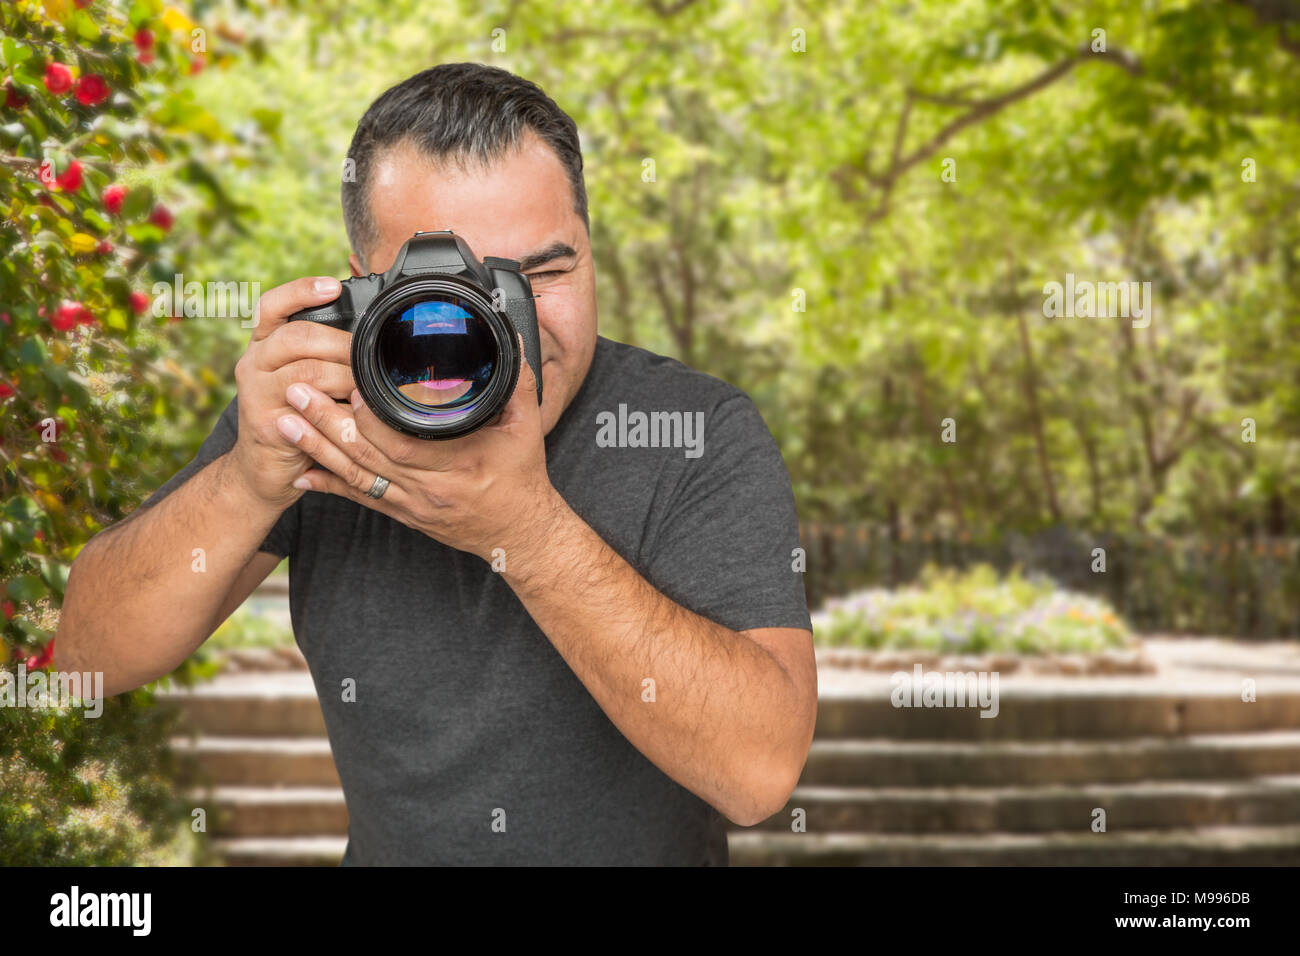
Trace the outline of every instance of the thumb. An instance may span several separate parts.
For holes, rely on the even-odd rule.
[[[517,333],[520,348],[521,364],[519,375],[514,392],[504,409],[500,424],[540,417],[540,405],[537,399],[537,384],[540,371],[532,368],[526,357],[522,336]]]

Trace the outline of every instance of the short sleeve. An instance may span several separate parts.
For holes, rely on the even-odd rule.
[[[151,507],[161,501],[205,467],[229,451],[236,443],[238,426],[237,396],[229,402],[209,434],[192,460],[162,485],[139,506],[141,510]],[[259,551],[269,553],[282,558],[291,555],[297,539],[297,523],[300,510],[299,501],[284,511],[260,546]]]
[[[794,550],[799,547],[798,520],[790,480],[780,450],[753,402],[743,392],[722,400],[705,422],[703,447],[698,458],[685,460],[669,502],[651,529],[641,553],[641,570],[649,582],[673,601],[734,631],[770,627],[811,628],[803,581]]]

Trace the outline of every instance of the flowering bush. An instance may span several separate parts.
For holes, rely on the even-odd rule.
[[[1126,626],[1105,602],[1092,597],[1060,590],[1048,577],[1024,577],[1017,568],[1001,580],[992,566],[980,565],[965,572],[926,566],[917,584],[895,590],[872,589],[827,602],[824,621],[815,629],[822,644],[876,649],[919,649],[945,653],[1091,653],[1130,646],[1134,641]]]
[[[214,380],[188,375],[172,357],[178,337],[208,334],[149,311],[146,290],[184,268],[196,237],[233,222],[242,210],[226,196],[210,167],[218,157],[237,159],[240,142],[194,102],[186,80],[211,54],[205,30],[161,0],[14,0],[0,4],[0,213],[0,611],[0,669],[47,668],[69,566],[89,537],[129,512],[147,491],[189,459],[194,421],[207,414]],[[148,687],[105,701],[101,717],[43,707],[0,706],[0,863],[123,863],[163,839],[189,816],[171,793],[165,746],[168,723]],[[187,683],[211,671],[202,660],[191,659],[174,676]],[[185,213],[185,230],[158,196],[165,191]]]

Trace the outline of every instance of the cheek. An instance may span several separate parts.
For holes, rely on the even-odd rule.
[[[539,298],[535,300],[544,348],[549,343],[553,349],[570,355],[581,347],[590,334],[590,328],[593,324],[594,312],[588,297],[578,283],[566,281],[553,283],[544,290],[539,289]]]

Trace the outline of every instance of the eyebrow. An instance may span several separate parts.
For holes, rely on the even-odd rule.
[[[520,271],[526,271],[556,259],[576,256],[576,251],[564,242],[556,241],[540,250],[526,255],[519,259]]]

